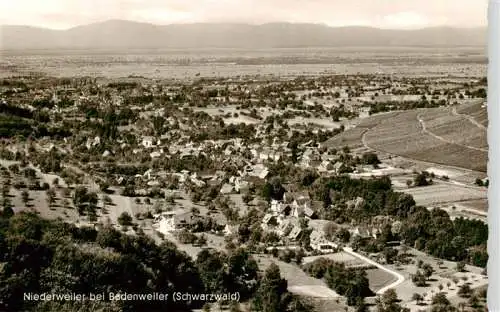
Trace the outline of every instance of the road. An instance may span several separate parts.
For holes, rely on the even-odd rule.
[[[439,166],[445,168],[457,170],[464,172],[484,175],[484,172],[479,171],[461,167],[443,164],[435,162],[432,162],[424,161],[414,158],[409,157],[405,155],[392,153],[387,151],[371,147],[366,141],[366,133],[371,129],[366,129],[362,136],[362,143],[364,147],[373,151],[384,154],[400,157],[416,163],[424,164],[430,166]]]
[[[343,248],[344,252],[348,253],[380,269],[396,277],[397,279],[396,281],[382,288],[375,293],[378,294],[382,294],[388,290],[389,289],[397,287],[399,285],[405,281],[405,279],[403,275],[395,271],[391,270],[376,262],[360,254],[353,251],[351,247],[345,247]]]
[[[475,120],[475,118],[466,114],[459,113],[456,111],[456,107],[453,107],[452,110],[452,114],[453,114],[457,116],[461,116],[467,119],[473,124],[478,127],[484,130],[487,130],[487,127],[486,127],[480,123]]]
[[[373,151],[384,154],[400,157],[414,162],[423,164],[431,166],[439,165],[440,167],[457,170],[464,172],[484,175],[484,172],[479,171],[461,167],[444,164],[433,162],[424,161],[406,156],[406,155],[392,153],[387,151],[374,148],[368,144],[366,140],[366,133],[378,125],[372,127],[365,130],[362,135],[361,140],[364,147]]]
[[[422,132],[431,136],[441,141],[446,143],[458,145],[466,148],[480,151],[484,152],[488,152],[488,149],[480,148],[462,144],[457,143],[446,139],[440,136],[439,136],[428,130],[427,131],[426,125],[424,120],[422,119],[421,114],[417,114],[417,120],[418,120],[422,129]]]

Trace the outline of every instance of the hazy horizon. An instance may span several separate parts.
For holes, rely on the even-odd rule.
[[[29,26],[59,30],[70,29],[74,27],[113,20],[122,20],[159,25],[211,23],[232,23],[256,25],[272,23],[300,23],[323,24],[331,27],[360,26],[387,29],[419,29],[433,27],[477,28],[487,26],[487,0],[474,1],[466,0],[423,0],[419,1],[401,0],[395,2],[387,0],[352,0],[347,3],[340,0],[313,0],[306,2],[295,0],[274,0],[270,1],[258,0],[182,0],[112,0],[104,2],[95,0],[46,0],[42,2],[33,0],[0,1],[0,19],[3,25]]]
[[[487,27],[487,25],[469,26],[459,26],[461,25],[454,26],[446,25],[426,26],[411,28],[388,28],[366,25],[355,25],[357,24],[349,25],[328,25],[324,23],[278,21],[259,23],[239,22],[184,22],[163,24],[157,23],[123,19],[108,19],[106,20],[98,21],[84,24],[80,24],[65,28],[54,28],[43,26],[20,24],[0,24],[0,26],[15,27],[28,27],[52,30],[57,31],[65,31],[80,27],[111,22],[126,22],[142,24],[148,24],[156,26],[188,25],[197,25],[201,24],[214,25],[243,25],[260,26],[274,24],[285,24],[308,25],[306,24],[315,25],[320,25],[332,28],[371,28],[383,30],[420,30],[432,28],[445,28],[468,29],[478,29]]]

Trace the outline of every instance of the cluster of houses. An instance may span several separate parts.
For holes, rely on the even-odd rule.
[[[313,206],[313,202],[308,194],[297,193],[293,193],[285,193],[282,201],[274,200],[271,201],[269,211],[263,218],[261,226],[264,231],[276,233],[280,238],[285,238],[294,243],[300,236],[302,232],[299,222],[299,218],[304,217],[311,219],[316,218],[316,214]]]

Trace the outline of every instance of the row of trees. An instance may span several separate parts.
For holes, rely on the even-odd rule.
[[[357,269],[348,268],[347,269],[343,263],[337,263],[331,260],[325,258],[321,258],[304,266],[304,271],[306,272],[315,278],[324,279],[328,286],[341,295],[347,297],[347,301],[348,305],[353,306],[357,304],[360,299],[373,295],[373,293],[370,289],[366,271]]]
[[[281,311],[312,311],[286,291],[286,281],[282,280],[276,266],[271,266],[262,278],[259,272],[257,264],[246,250],[237,248],[226,253],[203,249],[194,262],[187,254],[179,251],[172,243],[166,241],[159,245],[144,235],[128,236],[108,226],[104,226],[98,230],[87,227],[79,228],[63,222],[44,220],[31,213],[22,213],[12,216],[4,212],[0,217],[0,261],[2,265],[0,272],[0,310],[7,311],[36,310],[41,309],[71,311],[83,303],[59,301],[49,302],[23,301],[23,293],[77,293],[81,294],[98,293],[169,293],[178,292],[201,293],[239,292],[243,301],[251,299],[254,311],[276,312]],[[119,301],[111,302],[106,300],[98,303],[85,301],[94,308],[110,311],[190,311],[195,308],[200,308],[205,302],[187,301]],[[85,196],[78,191],[77,202],[86,202]]]

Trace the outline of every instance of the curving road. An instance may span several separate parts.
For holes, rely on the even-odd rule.
[[[453,107],[452,110],[452,114],[463,117],[470,121],[471,123],[480,128],[484,130],[487,130],[487,127],[486,127],[480,123],[473,117],[466,114],[459,113],[456,111],[456,107]]]
[[[370,146],[366,141],[366,135],[368,131],[372,129],[373,128],[371,128],[364,130],[361,140],[364,147],[371,150],[376,152],[394,156],[401,157],[401,158],[410,160],[417,163],[425,164],[431,166],[435,166],[437,165],[441,167],[446,168],[453,169],[469,173],[484,174],[484,172],[479,171],[461,167],[434,162],[425,161],[414,158],[409,157],[405,155],[392,153],[385,150],[381,150]]]
[[[422,129],[422,132],[431,136],[441,141],[446,143],[458,145],[466,148],[484,152],[488,152],[488,149],[474,147],[472,146],[461,144],[448,140],[440,136],[439,136],[428,130],[427,131],[426,125],[424,120],[422,119],[421,114],[417,114],[417,120],[418,120]]]
[[[344,252],[348,253],[380,269],[396,277],[397,279],[396,281],[382,288],[375,293],[378,294],[382,294],[388,290],[389,289],[394,288],[401,284],[401,283],[405,281],[405,279],[403,275],[395,271],[391,270],[376,262],[360,254],[353,251],[351,247],[345,247],[343,248]]]

